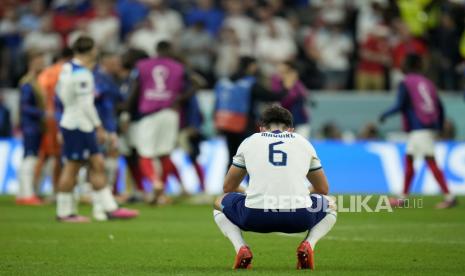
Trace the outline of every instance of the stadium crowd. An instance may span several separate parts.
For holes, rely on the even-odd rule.
[[[298,67],[305,85],[311,89],[338,89],[377,90],[394,89],[400,77],[400,67],[406,54],[413,52],[425,56],[429,62],[429,74],[443,90],[458,90],[463,88],[462,79],[464,68],[462,60],[465,56],[464,5],[462,1],[405,0],[363,0],[357,1],[335,0],[246,0],[102,0],[98,1],[82,0],[5,0],[0,7],[0,46],[1,50],[0,87],[15,87],[26,69],[24,60],[27,52],[33,49],[46,52],[46,62],[50,63],[62,49],[82,33],[89,33],[104,52],[119,53],[129,48],[141,49],[153,56],[156,41],[169,40],[184,54],[187,63],[205,76],[211,88],[217,78],[231,75],[238,66],[238,56],[251,55],[256,57],[264,75],[271,76],[277,62],[293,59],[298,60]]]

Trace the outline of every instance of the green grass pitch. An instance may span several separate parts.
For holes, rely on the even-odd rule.
[[[36,207],[20,207],[13,205],[13,197],[0,197],[0,275],[237,275],[243,273],[254,275],[279,275],[311,273],[317,275],[382,275],[386,274],[407,275],[431,275],[464,274],[465,267],[465,197],[459,199],[464,205],[448,210],[436,210],[432,207],[439,201],[440,197],[424,197],[424,207],[420,209],[399,209],[391,213],[340,213],[336,225],[327,237],[320,241],[316,249],[316,271],[295,271],[295,249],[304,235],[254,234],[245,232],[245,238],[253,250],[254,258],[252,271],[231,271],[234,254],[232,246],[217,228],[213,220],[211,206],[195,206],[184,204],[157,208],[141,205],[136,205],[141,211],[140,218],[130,221],[116,221],[78,225],[62,224],[54,221],[54,206]],[[90,214],[90,206],[81,206],[81,214]]]

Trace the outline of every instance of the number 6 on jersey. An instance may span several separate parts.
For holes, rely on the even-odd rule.
[[[269,161],[272,165],[277,166],[286,166],[287,164],[287,153],[283,151],[276,149],[275,150],[275,146],[282,144],[284,144],[284,142],[280,141],[277,142],[269,144]],[[280,159],[279,157],[280,155]]]

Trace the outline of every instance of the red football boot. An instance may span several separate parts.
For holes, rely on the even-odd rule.
[[[235,262],[233,268],[234,269],[250,269],[253,256],[251,251],[249,247],[247,246],[242,246],[237,254],[235,258]]]
[[[309,269],[314,270],[315,265],[314,262],[314,255],[313,250],[310,245],[308,241],[303,241],[299,246],[297,249],[297,269]]]
[[[16,199],[16,205],[33,206],[39,206],[43,205],[43,201],[39,198],[35,196],[31,196],[31,197],[24,198],[20,198]]]

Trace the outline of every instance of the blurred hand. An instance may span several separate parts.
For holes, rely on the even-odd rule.
[[[104,144],[106,142],[107,138],[107,134],[105,130],[102,126],[98,126],[96,130],[97,142],[100,144]]]
[[[111,134],[110,132],[108,136],[109,140],[109,141],[111,148],[116,149],[118,145],[118,137],[116,133],[112,132]]]
[[[381,115],[382,116],[379,116],[378,120],[379,124],[383,124],[384,123],[386,119],[385,116]]]
[[[57,136],[57,141],[59,145],[63,145],[63,137],[60,131],[59,133],[58,131]]]

